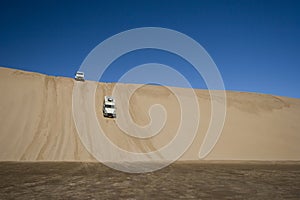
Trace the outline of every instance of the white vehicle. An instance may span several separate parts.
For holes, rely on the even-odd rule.
[[[116,113],[115,100],[114,98],[109,96],[105,96],[104,98],[103,109],[103,113],[104,117],[109,117],[116,118]]]
[[[76,75],[75,76],[75,80],[80,81],[84,81],[84,72],[77,71]]]

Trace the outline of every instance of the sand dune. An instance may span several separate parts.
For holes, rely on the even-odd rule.
[[[172,92],[165,87],[145,85],[138,88],[136,92],[129,98],[129,113],[136,125],[145,126],[152,120],[148,114],[149,108],[156,103],[163,105],[167,113],[166,123],[159,133],[151,138],[141,139],[126,135],[117,125],[115,120],[104,118],[102,114],[102,107],[103,95],[111,95],[114,84],[90,82],[91,81],[77,82],[69,78],[55,77],[34,73],[4,68],[0,68],[0,161],[94,161],[95,159],[86,149],[77,132],[78,128],[92,133],[94,125],[88,126],[96,119],[105,134],[115,145],[130,152],[151,152],[161,148],[173,138],[179,126],[182,112],[179,108],[179,102]],[[210,160],[300,160],[300,99],[289,98],[262,94],[227,91],[227,110],[225,124],[221,135],[217,143],[211,152],[205,159]],[[201,118],[196,137],[192,145],[179,160],[199,160],[199,151],[210,122],[211,100],[208,91],[202,90],[196,90],[197,99],[200,107]],[[74,114],[81,118],[81,122],[75,126],[72,110],[72,92],[78,92],[78,103],[82,106],[83,110],[76,110]],[[121,155],[117,155],[107,149],[100,140],[101,153],[105,152],[108,160],[114,161],[125,158]],[[124,99],[136,85],[120,84],[117,93]],[[118,118],[122,120],[125,104],[123,100],[117,101]],[[189,98],[185,92],[191,89],[173,88],[189,102]],[[90,119],[90,111],[88,110],[89,102],[94,102],[95,119]],[[126,130],[137,132],[132,126],[128,126]],[[157,111],[157,122],[161,122],[159,111]],[[92,91],[97,91],[94,97]],[[74,91],[74,86],[79,89]],[[92,137],[88,133],[86,137]]]

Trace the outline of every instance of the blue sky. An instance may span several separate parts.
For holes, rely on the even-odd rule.
[[[58,76],[72,77],[90,51],[102,41],[115,34],[129,29],[141,27],[162,27],[172,29],[184,33],[199,42],[207,51],[216,63],[222,75],[226,90],[248,91],[300,98],[300,3],[296,1],[248,1],[244,0],[236,1],[166,1],[162,0],[142,1],[46,1],[13,1],[0,1],[0,66],[8,67]],[[121,74],[135,65],[152,62],[173,65],[191,80],[192,87],[205,88],[202,79],[196,75],[188,64],[173,55],[158,50],[140,50],[121,57],[112,64],[102,80],[110,82],[116,81]]]

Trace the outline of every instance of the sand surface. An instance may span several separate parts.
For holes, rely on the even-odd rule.
[[[179,163],[173,164],[161,170],[152,173],[132,174],[116,171],[99,163],[61,162],[36,162],[32,163],[22,162],[0,162],[0,199],[99,199],[210,199],[250,199],[254,200],[261,199],[299,199],[300,193],[300,167],[299,163],[287,164],[215,164],[187,164]]]
[[[1,93],[0,104],[0,161],[96,161],[84,146],[78,134],[77,129],[85,130],[87,137],[92,137],[96,120],[110,140],[117,146],[129,152],[142,152],[146,153],[154,151],[166,145],[175,135],[181,120],[181,112],[177,98],[166,87],[145,85],[141,87],[130,97],[129,101],[117,99],[117,111],[118,119],[129,120],[124,113],[125,104],[129,102],[129,113],[131,118],[137,125],[146,126],[151,120],[148,111],[151,106],[158,103],[164,106],[167,114],[166,122],[158,134],[150,138],[140,139],[126,135],[116,124],[116,120],[102,117],[102,109],[103,95],[111,95],[114,84],[89,82],[91,81],[77,82],[69,78],[47,76],[40,74],[4,68],[0,68],[0,89]],[[262,160],[266,161],[275,160],[285,161],[290,160],[300,160],[300,99],[252,93],[227,91],[227,108],[225,124],[219,140],[205,160]],[[192,160],[199,160],[199,151],[210,122],[211,108],[211,100],[207,90],[196,90],[197,100],[200,107],[196,113],[200,113],[201,118],[196,137],[189,149],[178,159],[183,161]],[[134,161],[138,160],[108,151],[104,143],[99,140],[100,151],[105,152],[107,160],[114,161],[125,159]],[[121,84],[117,92],[122,98],[128,100],[130,92],[136,86],[128,84]],[[76,102],[80,104],[82,109],[74,111],[74,114],[79,116],[81,120],[80,125],[74,123],[72,108],[73,103],[72,96],[73,91],[76,95]],[[174,88],[188,103],[190,98],[187,94],[188,89]],[[159,127],[159,122],[164,119],[157,110],[156,117],[157,124],[153,128]],[[130,125],[126,129],[135,134],[139,134],[136,128]],[[96,112],[90,111],[92,101]],[[213,101],[219,101],[215,97]]]

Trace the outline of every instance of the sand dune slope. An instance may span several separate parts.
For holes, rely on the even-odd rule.
[[[92,137],[88,132],[93,133],[95,124],[90,125],[94,120],[102,129],[106,136],[117,146],[129,152],[146,153],[155,151],[161,148],[174,138],[180,124],[182,115],[177,97],[165,87],[145,85],[139,87],[129,99],[130,92],[136,85],[121,84],[117,92],[120,97],[117,102],[118,119],[131,120],[139,126],[147,126],[152,120],[148,112],[152,105],[161,103],[167,114],[166,119],[158,113],[155,118],[159,128],[161,121],[166,120],[164,126],[160,129],[158,134],[150,138],[140,139],[125,134],[126,130],[130,132],[138,134],[136,129],[128,122],[125,130],[121,130],[113,119],[107,119],[102,116],[102,106],[103,96],[112,94],[113,84],[89,82],[76,82],[70,78],[55,77],[5,68],[0,68],[0,161],[91,161],[96,160],[88,151],[77,133],[78,128],[87,131],[86,137]],[[211,152],[205,159],[210,160],[300,160],[300,99],[281,97],[261,94],[227,91],[227,110],[224,128],[217,143]],[[204,90],[196,90],[197,100],[200,106],[199,111],[201,118],[196,137],[189,149],[184,153],[180,160],[199,160],[198,153],[210,122],[211,100],[208,92]],[[124,159],[123,155],[110,152],[103,142],[99,141],[101,152],[106,154],[109,161],[116,161]],[[83,108],[72,113],[72,92],[78,93],[77,102]],[[174,88],[188,103],[190,97],[185,94],[190,89]],[[129,102],[129,114],[132,118],[128,118],[123,115],[126,102]],[[80,124],[74,122],[73,114],[80,116]],[[88,110],[89,102],[93,102],[94,113]],[[74,91],[74,86],[79,89]]]

